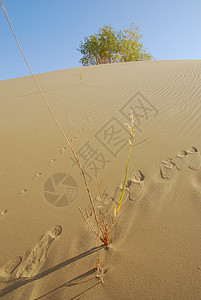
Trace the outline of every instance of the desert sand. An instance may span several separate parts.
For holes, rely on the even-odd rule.
[[[137,62],[83,67],[35,75],[50,105],[62,127],[72,144],[84,168],[97,209],[101,206],[97,199],[97,189],[92,166],[92,160],[104,190],[106,188],[108,208],[120,195],[120,185],[123,181],[129,146],[128,142],[129,136],[125,123],[129,122],[130,109],[133,110],[135,125],[135,140],[128,171],[128,182],[124,200],[121,209],[122,214],[115,225],[110,246],[98,248],[98,239],[87,227],[78,209],[90,209],[90,204],[81,173],[68,146],[47,109],[31,76],[9,80],[1,81],[0,86],[1,178],[0,213],[0,296],[4,299],[85,299],[89,300],[110,299],[128,300],[139,299],[201,299],[201,162],[200,158],[201,142],[201,60],[174,60],[166,61]],[[103,270],[103,282],[97,277],[95,268],[98,252]],[[74,129],[78,132],[82,142],[78,138]],[[86,155],[83,145],[91,159]]]

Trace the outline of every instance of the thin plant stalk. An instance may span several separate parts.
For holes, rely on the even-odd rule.
[[[115,206],[115,217],[117,217],[117,215],[121,207],[123,199],[125,192],[125,188],[127,180],[128,166],[132,151],[133,145],[135,134],[134,122],[133,113],[131,109],[131,115],[130,117],[131,121],[131,125],[127,124],[125,124],[129,130],[130,135],[129,144],[130,145],[129,154],[127,160],[125,172],[125,175],[123,183],[122,191],[120,197],[120,198],[117,209],[116,208],[116,203]]]
[[[116,210],[116,215],[115,215],[116,217],[121,207],[122,202],[124,197],[125,192],[125,188],[127,180],[128,166],[131,155],[132,149],[132,145],[130,145],[130,148],[128,157],[126,165],[125,174],[123,185],[122,191],[120,197],[120,198],[117,209]]]

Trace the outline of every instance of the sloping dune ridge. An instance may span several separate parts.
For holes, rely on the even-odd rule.
[[[55,115],[72,144],[85,171],[97,209],[99,208],[96,183],[93,170],[93,165],[102,184],[102,189],[106,191],[108,207],[118,200],[120,185],[123,181],[129,146],[129,133],[124,123],[129,123],[130,112],[132,108],[135,124],[135,137],[134,146],[128,169],[128,182],[124,200],[121,210],[122,214],[115,226],[110,247],[97,249],[98,239],[87,227],[78,208],[90,210],[90,204],[82,176],[69,147],[50,114],[31,76],[0,82],[0,130],[1,134],[0,207],[0,296],[4,299],[109,299],[129,300],[138,299],[201,299],[201,162],[200,158],[201,144],[201,60],[175,60],[111,64],[71,69],[35,75]],[[103,271],[103,283],[96,275],[95,269],[98,253]]]

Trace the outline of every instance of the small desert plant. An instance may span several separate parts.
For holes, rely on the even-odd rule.
[[[105,246],[109,246],[111,238],[115,223],[116,222],[118,218],[117,217],[121,207],[125,192],[125,188],[127,180],[128,166],[132,151],[135,133],[134,124],[133,114],[131,110],[131,124],[126,124],[126,125],[129,130],[130,135],[129,144],[130,148],[129,149],[129,154],[127,160],[124,179],[123,184],[122,190],[118,204],[118,206],[115,201],[114,214],[114,216],[110,222],[108,222],[106,218],[106,214],[104,208],[104,200],[105,192],[101,193],[100,189],[101,185],[98,184],[98,181],[96,176],[95,176],[97,184],[98,191],[98,195],[100,200],[101,206],[100,204],[101,210],[100,214],[99,215],[94,205],[94,202],[91,196],[91,193],[88,187],[86,185],[88,193],[91,206],[92,210],[91,211],[91,215],[85,208],[85,213],[79,208],[80,211],[84,219],[84,220],[89,228],[100,240]],[[95,228],[92,223],[91,218],[93,214],[95,222]]]

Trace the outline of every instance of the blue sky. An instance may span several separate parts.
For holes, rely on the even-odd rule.
[[[80,42],[84,37],[97,32],[99,28],[104,25],[111,25],[116,29],[126,29],[133,22],[140,27],[140,33],[143,35],[142,40],[145,48],[158,60],[185,59],[201,59],[201,0],[195,0],[126,0],[122,1],[118,0],[59,0],[55,1],[51,0],[8,0],[3,2],[15,32],[34,73],[39,73],[81,66],[79,62],[81,55],[77,50]],[[2,10],[0,6],[0,80],[26,76],[30,74],[16,44]]]

